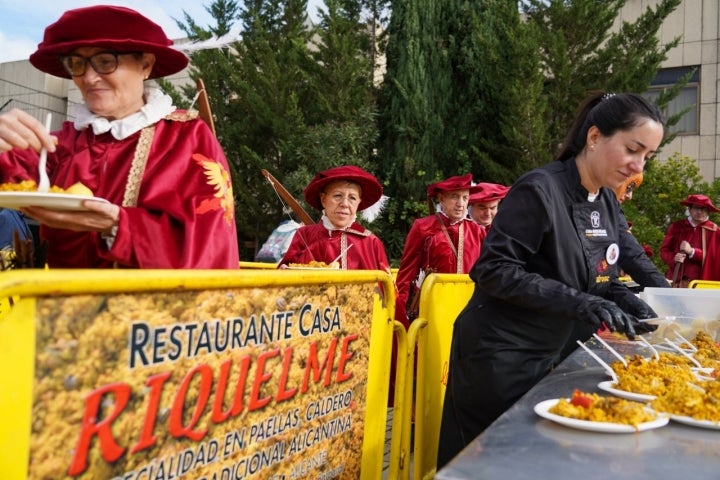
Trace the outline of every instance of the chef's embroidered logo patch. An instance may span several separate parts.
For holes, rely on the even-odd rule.
[[[233,197],[233,193],[231,179],[227,170],[219,163],[202,155],[197,153],[192,155],[194,161],[203,168],[208,184],[214,188],[215,192],[212,199],[203,199],[196,208],[196,212],[201,214],[220,209],[224,210],[224,218],[229,225],[233,225],[234,220]]]
[[[585,229],[585,234],[587,238],[598,237],[607,237],[607,233],[606,229],[600,228],[600,213],[597,211],[593,211],[590,216],[591,224],[592,228]]]

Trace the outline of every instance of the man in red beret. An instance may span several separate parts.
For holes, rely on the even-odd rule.
[[[497,213],[498,206],[507,193],[510,188],[500,184],[480,182],[476,186],[481,188],[481,190],[471,195],[469,199],[469,213],[471,218],[486,229],[490,227],[493,219]]]
[[[707,263],[717,263],[718,259],[707,255],[709,243],[714,242],[718,226],[709,219],[709,212],[720,212],[706,195],[698,194],[691,194],[679,203],[687,207],[687,218],[671,223],[667,230],[660,248],[660,256],[669,267],[666,276],[673,282],[673,286],[686,286],[692,280],[703,278],[702,271],[711,266]]]
[[[412,302],[415,292],[420,288],[426,272],[445,273],[468,273],[479,256],[481,245],[487,232],[482,227],[467,217],[468,202],[471,194],[480,191],[480,187],[472,184],[472,174],[454,176],[428,186],[427,195],[429,203],[435,211],[434,202],[438,202],[439,210],[428,216],[415,220],[406,239],[396,281],[398,296],[396,304],[396,319],[407,326],[415,317],[417,313],[414,308],[407,310],[407,304]]]

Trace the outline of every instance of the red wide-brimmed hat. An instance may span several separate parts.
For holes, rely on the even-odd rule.
[[[72,78],[61,64],[60,56],[68,54],[79,47],[97,47],[119,52],[135,52],[152,53],[157,58],[149,78],[157,78],[177,73],[187,66],[189,60],[185,54],[170,47],[173,43],[165,34],[161,27],[136,11],[123,7],[102,5],[68,10],[54,23],[46,27],[43,39],[38,48],[29,58],[31,64],[41,71],[58,77]]]
[[[481,188],[472,184],[472,174],[466,174],[466,175],[450,177],[442,181],[431,184],[427,187],[427,197],[434,197],[441,192],[450,192],[460,190],[469,190],[471,195],[479,190]]]
[[[714,206],[709,197],[705,195],[699,194],[692,194],[687,196],[685,200],[680,201],[681,204],[685,206],[696,206],[706,208],[712,212],[720,212],[720,209]]]
[[[304,196],[307,203],[319,210],[324,209],[320,200],[320,194],[330,182],[340,180],[344,180],[359,184],[362,190],[361,201],[357,210],[363,210],[375,204],[382,196],[383,190],[382,186],[376,177],[359,167],[350,165],[332,168],[318,173],[304,190]]]
[[[468,204],[479,203],[484,203],[502,200],[506,195],[510,188],[510,187],[499,184],[482,182],[475,185],[482,188],[480,191],[471,195]]]

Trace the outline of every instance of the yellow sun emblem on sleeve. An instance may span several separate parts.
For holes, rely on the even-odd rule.
[[[202,167],[208,184],[214,188],[215,192],[212,199],[203,199],[196,208],[196,212],[200,214],[220,209],[224,210],[224,217],[227,223],[232,225],[234,221],[233,194],[231,178],[227,170],[219,163],[200,154],[197,153],[192,155],[193,160]]]

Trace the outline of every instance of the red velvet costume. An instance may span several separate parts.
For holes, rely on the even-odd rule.
[[[715,262],[720,262],[720,259],[707,256],[707,247],[714,239],[718,226],[709,219],[694,228],[687,218],[672,223],[668,228],[660,248],[660,254],[663,261],[669,266],[666,277],[672,279],[675,263],[675,254],[680,251],[680,243],[685,240],[693,247],[694,251],[692,258],[686,258],[681,268],[683,272],[682,277],[690,281],[702,278],[701,273],[705,259]],[[703,235],[705,235],[706,248],[703,248]],[[716,271],[717,267],[708,266]]]
[[[109,250],[105,239],[97,232],[78,232],[41,226],[41,236],[48,241],[47,261],[51,268],[108,268],[114,265],[129,268],[238,268],[239,259],[232,190],[227,161],[221,147],[206,124],[198,119],[190,119],[180,111],[157,123],[140,187],[136,206],[121,207],[116,239]],[[71,122],[64,122],[61,132],[53,132],[59,139],[56,153],[49,153],[47,163],[51,184],[66,188],[77,182],[81,182],[96,195],[118,205],[122,204],[140,131],[123,140],[114,139],[110,133],[95,135],[91,127],[77,132]],[[38,153],[30,150],[12,150],[0,155],[0,173],[3,182],[17,182],[28,179],[37,180]]]
[[[346,237],[345,241],[347,246],[351,245],[344,258],[340,260],[341,269],[389,270],[389,264],[384,247],[379,238],[356,222],[355,222],[346,229],[329,231],[322,223],[303,226],[296,232],[287,251],[279,265],[287,265],[291,263],[307,264],[311,261],[330,263],[342,252],[342,236]]]
[[[437,273],[457,273],[457,260],[454,252],[445,235],[441,226],[440,221],[444,223],[453,243],[457,248],[460,224],[464,223],[463,262],[463,273],[468,273],[479,256],[482,243],[486,235],[485,229],[469,218],[465,218],[451,226],[448,216],[441,214],[436,214],[415,220],[406,239],[396,281],[398,292],[398,298],[396,304],[396,319],[407,324],[406,306],[411,290],[411,285],[417,278],[419,271],[430,267]]]

